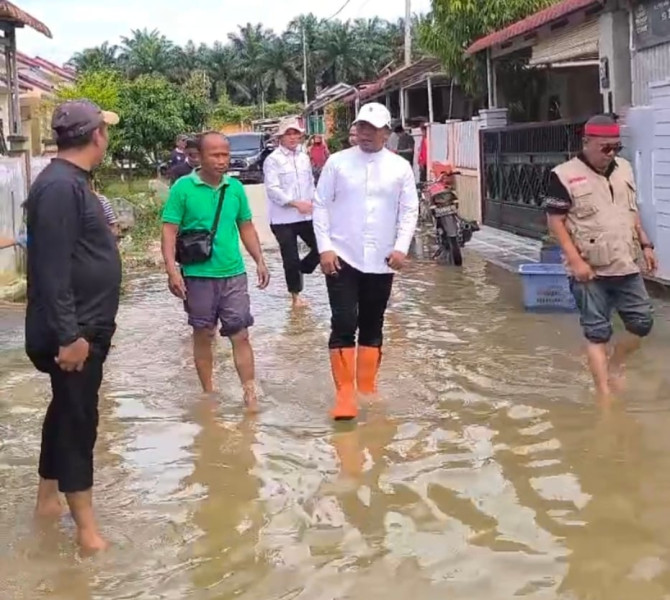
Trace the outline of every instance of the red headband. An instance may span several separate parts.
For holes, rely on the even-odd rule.
[[[601,137],[620,137],[620,128],[618,124],[588,124],[587,122],[584,132],[586,136]]]

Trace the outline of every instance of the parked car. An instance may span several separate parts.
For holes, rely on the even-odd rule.
[[[274,148],[268,135],[260,132],[246,132],[244,133],[231,134],[227,136],[230,142],[231,158],[228,174],[238,178],[244,183],[263,183],[263,165],[267,157]]]

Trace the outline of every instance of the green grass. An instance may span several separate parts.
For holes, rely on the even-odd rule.
[[[102,193],[109,198],[119,197],[126,198],[131,195],[139,193],[149,193],[149,184],[150,178],[140,178],[123,181],[119,178],[115,178],[108,180],[103,180],[100,185]]]

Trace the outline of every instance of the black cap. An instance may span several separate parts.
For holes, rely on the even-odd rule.
[[[85,135],[105,124],[110,125],[115,125],[119,123],[119,117],[117,113],[102,110],[95,104],[87,99],[66,101],[55,108],[52,118],[52,128],[57,139],[74,139]]]

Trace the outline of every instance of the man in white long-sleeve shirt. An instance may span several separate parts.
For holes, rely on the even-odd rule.
[[[334,419],[351,419],[357,416],[356,388],[363,394],[375,394],[378,369],[381,361],[383,323],[395,272],[403,269],[416,226],[418,214],[418,200],[413,172],[408,162],[384,147],[390,131],[391,116],[385,106],[370,102],[362,107],[355,122],[358,146],[331,155],[323,170],[318,185],[314,207],[314,226],[322,269],[325,273],[332,316],[329,344],[331,368],[336,390],[336,401],[331,413]]]
[[[299,122],[293,119],[285,119],[280,123],[278,131],[279,146],[266,160],[263,167],[265,185],[271,229],[279,244],[288,291],[291,295],[294,308],[305,305],[300,296],[303,288],[303,275],[313,273],[320,262],[312,222],[312,214],[315,189],[312,168],[309,158],[299,147],[304,132]],[[302,260],[299,255],[298,238],[300,237],[311,250]]]

